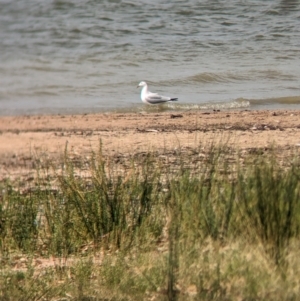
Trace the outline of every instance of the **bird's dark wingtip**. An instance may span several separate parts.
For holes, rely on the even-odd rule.
[[[179,99],[177,98],[172,98],[169,100],[173,101],[177,101]]]

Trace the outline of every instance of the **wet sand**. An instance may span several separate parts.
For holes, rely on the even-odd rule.
[[[101,140],[104,156],[131,155],[143,152],[157,150],[170,151],[188,148],[196,148],[200,146],[215,143],[224,143],[239,150],[262,149],[274,146],[279,149],[283,158],[293,149],[300,149],[300,110],[291,110],[253,111],[243,110],[245,111],[207,111],[166,113],[129,113],[123,114],[111,113],[99,114],[18,116],[0,117],[0,180],[4,178],[23,176],[29,175],[35,167],[34,159],[46,157],[51,161],[61,157],[66,146],[71,155],[79,156],[89,156],[92,150],[96,151]]]

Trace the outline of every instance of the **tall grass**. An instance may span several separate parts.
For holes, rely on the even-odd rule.
[[[148,297],[154,300],[224,300],[228,299],[257,300],[295,300],[299,293],[300,263],[298,257],[300,214],[300,181],[299,160],[294,160],[284,166],[277,162],[275,154],[263,155],[251,155],[241,164],[239,155],[226,147],[212,146],[196,167],[191,164],[192,158],[184,153],[174,155],[178,161],[178,168],[173,168],[154,154],[129,158],[123,166],[109,158],[104,158],[100,145],[98,153],[92,152],[90,161],[75,162],[71,160],[66,149],[64,158],[59,166],[38,167],[36,185],[27,190],[19,183],[7,180],[0,183],[0,252],[1,259],[0,300],[12,300],[25,297],[31,300],[52,299],[71,300],[138,300]],[[39,270],[38,259],[51,258],[54,264]]]
[[[286,248],[289,244],[291,238],[296,238],[299,234],[299,209],[300,195],[299,186],[300,172],[298,164],[294,164],[287,170],[282,170],[273,160],[268,164],[258,158],[247,174],[240,173],[237,183],[237,194],[245,215],[246,220],[263,244],[267,253],[272,257],[276,264],[280,264]]]

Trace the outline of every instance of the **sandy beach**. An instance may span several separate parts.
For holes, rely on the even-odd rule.
[[[126,155],[131,155],[146,151],[159,150],[170,151],[178,149],[195,148],[199,146],[214,143],[225,143],[229,146],[242,150],[246,150],[259,148],[263,149],[273,146],[279,148],[283,159],[291,149],[300,149],[300,111],[284,110],[268,110],[254,111],[245,110],[243,111],[192,111],[172,113],[168,112],[150,113],[128,113],[124,114],[116,113],[73,115],[65,115],[11,116],[0,118],[0,179],[28,175],[34,167],[33,160],[39,157],[45,156],[51,160],[61,157],[67,144],[69,153],[78,156],[88,156],[92,150],[98,150],[100,140],[103,146],[103,154],[107,156]]]

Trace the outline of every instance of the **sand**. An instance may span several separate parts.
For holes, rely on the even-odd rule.
[[[195,148],[200,145],[205,145],[215,143],[226,143],[228,146],[243,150],[247,149],[268,148],[275,145],[280,150],[283,156],[292,149],[300,149],[300,110],[278,110],[266,111],[236,110],[234,111],[192,111],[172,113],[168,112],[148,113],[112,113],[73,115],[58,115],[14,116],[0,117],[0,179],[21,176],[30,176],[35,167],[34,159],[45,156],[51,160],[55,160],[63,155],[66,144],[70,154],[78,156],[88,156],[92,150],[98,150],[100,140],[103,146],[103,152],[104,156],[131,155],[147,151],[160,150],[169,151],[187,148]]]

